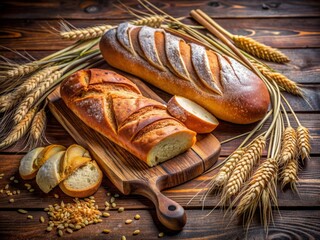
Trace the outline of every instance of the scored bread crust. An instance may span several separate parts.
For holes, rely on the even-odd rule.
[[[64,193],[72,197],[76,197],[80,198],[87,197],[94,194],[98,189],[101,184],[103,178],[103,174],[96,162],[94,160],[89,162],[85,165],[79,168],[67,178],[59,184],[59,186]],[[78,172],[85,171],[85,167],[91,165],[96,169],[98,173],[98,177],[94,183],[84,188],[74,188],[67,182],[71,180],[70,179],[75,177]],[[86,179],[81,179],[82,181],[86,181]]]
[[[130,73],[143,79],[161,89],[174,95],[179,95],[190,99],[202,106],[218,118],[235,123],[246,124],[254,122],[263,118],[267,111],[270,101],[269,93],[265,85],[260,78],[248,69],[233,59],[205,49],[201,46],[193,43],[187,44],[183,39],[175,37],[161,29],[154,29],[146,27],[129,26],[127,32],[123,32],[119,33],[117,29],[110,30],[101,38],[100,45],[100,49],[104,58],[111,66]],[[130,46],[123,46],[123,39],[128,39]],[[143,34],[139,34],[142,28],[143,28]],[[130,51],[127,49],[131,47]]]
[[[196,142],[196,133],[186,128],[181,122],[169,115],[166,111],[166,106],[154,100],[144,97],[140,92],[135,84],[122,76],[112,71],[97,69],[80,70],[62,82],[60,90],[61,96],[66,104],[83,122],[115,143],[121,146],[143,161],[152,166],[158,163],[156,159],[151,159],[151,156],[157,157],[157,155],[153,150],[160,146],[162,141],[173,136],[177,137],[178,143],[180,136],[187,136],[188,141],[177,147],[182,149],[179,153],[187,150]],[[169,123],[173,126],[165,130],[166,126],[162,126],[163,122]],[[145,134],[144,139],[137,140],[136,137]],[[175,156],[169,154],[166,160]]]
[[[199,116],[200,113],[195,112],[191,112],[187,109],[180,105],[178,98],[180,98],[183,102],[183,98],[177,96],[173,96],[168,102],[167,107],[169,113],[173,116],[180,120],[183,123],[190,129],[198,133],[209,133],[213,131],[218,125],[219,123],[217,119],[210,113],[205,110],[211,119],[215,121],[215,123],[214,123]],[[198,109],[203,107],[195,103],[193,103]]]

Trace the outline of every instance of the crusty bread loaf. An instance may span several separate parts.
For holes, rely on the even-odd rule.
[[[119,24],[117,29],[110,30],[101,38],[100,45],[100,49],[105,60],[112,66],[137,76],[156,86],[161,89],[174,95],[179,95],[190,99],[201,105],[218,118],[235,123],[245,124],[254,122],[262,118],[266,113],[268,109],[270,99],[269,94],[265,85],[259,77],[242,65],[233,59],[214,52],[194,43],[187,44],[184,40],[166,32],[161,29],[154,29],[146,26],[140,27],[131,25],[127,23]]]
[[[95,161],[91,161],[76,170],[67,178],[58,185],[64,193],[72,197],[78,197],[80,198],[87,197],[95,193],[98,189],[102,181],[103,176],[102,172],[99,167]]]
[[[61,96],[68,107],[87,125],[121,146],[151,166],[171,158],[188,149],[195,143],[196,137],[196,133],[188,129],[180,122],[168,114],[166,110],[166,106],[154,100],[144,97],[140,92],[136,85],[124,77],[114,72],[105,70],[93,69],[79,71],[62,82],[60,90]]]
[[[168,112],[173,116],[178,119],[182,122],[190,129],[198,133],[209,133],[213,131],[219,124],[218,120],[209,112],[205,109],[196,103],[186,98],[179,96],[173,96],[169,101],[167,105]]]

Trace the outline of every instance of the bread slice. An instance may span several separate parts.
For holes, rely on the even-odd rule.
[[[196,103],[186,98],[179,96],[173,96],[169,101],[167,107],[168,111],[171,115],[179,120],[184,123],[186,127],[198,133],[209,133],[213,131],[217,127],[219,123],[217,119],[209,112],[205,109]]]
[[[65,151],[60,151],[55,154],[48,159],[41,167],[38,172],[36,176],[36,181],[38,185],[43,192],[47,193],[50,191],[62,181],[62,179],[59,171],[61,162],[63,160],[65,153]]]
[[[21,159],[19,169],[19,173],[22,179],[26,180],[31,179],[33,179],[36,175],[38,168],[34,168],[34,162],[37,158],[38,156],[44,148],[45,147],[39,147],[30,151]]]
[[[34,163],[34,168],[38,169],[52,156],[58,152],[66,150],[66,149],[64,146],[56,144],[53,144],[46,146],[43,150],[38,156],[35,160]]]
[[[75,171],[67,178],[58,185],[64,193],[72,197],[78,197],[80,198],[87,197],[95,193],[98,189],[102,181],[103,176],[102,172],[96,162],[93,160],[82,166]]]

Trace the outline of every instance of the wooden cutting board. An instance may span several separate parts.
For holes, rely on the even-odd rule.
[[[74,139],[77,143],[87,148],[103,170],[106,175],[121,192],[126,195],[131,194],[137,194],[142,195],[150,199],[155,205],[158,217],[161,223],[171,230],[180,230],[186,224],[186,215],[183,208],[177,203],[163,195],[160,191],[183,183],[198,176],[211,167],[217,161],[220,151],[220,142],[211,134],[203,135],[198,137],[198,141],[192,149],[174,158],[155,167],[150,168],[143,162],[139,160],[124,149],[120,147],[86,125],[70,110],[69,110],[60,97],[59,89],[56,89],[48,98],[51,112]],[[136,83],[144,95],[163,102],[156,94],[141,81],[135,78],[129,78]]]

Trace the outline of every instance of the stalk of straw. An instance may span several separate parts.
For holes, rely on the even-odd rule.
[[[211,18],[201,10],[197,9],[196,11],[208,21],[213,26],[220,32],[229,38],[233,40],[234,44],[239,48],[261,59],[262,59],[279,63],[285,63],[290,61],[290,59],[285,55],[278,50],[265,45],[251,38],[243,36],[235,35],[232,34],[223,28]]]
[[[0,144],[0,149],[3,149],[11,145],[17,141],[24,136],[29,128],[36,113],[37,109],[37,107],[31,108],[28,112],[20,122],[13,127],[13,128],[6,137]]]

